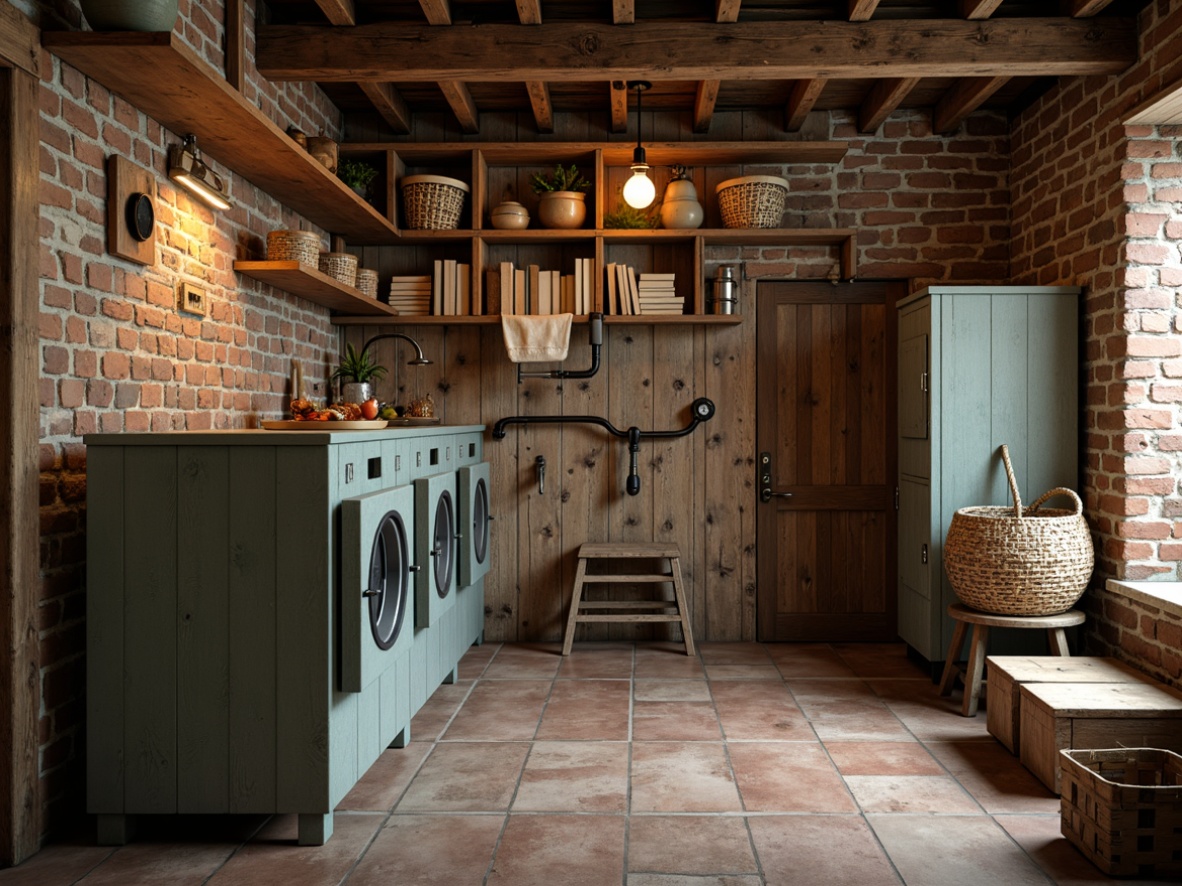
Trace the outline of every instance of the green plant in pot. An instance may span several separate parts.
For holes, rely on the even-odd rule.
[[[378,175],[378,170],[368,162],[345,159],[338,164],[337,176],[348,186],[364,199],[368,198],[369,186]]]
[[[559,163],[551,174],[534,173],[530,180],[532,191],[540,197],[538,215],[541,222],[547,228],[573,229],[583,226],[586,215],[586,192],[591,186],[591,182],[582,176],[574,163],[568,168]]]
[[[365,349],[358,351],[349,342],[340,363],[331,376],[332,382],[341,382],[341,398],[342,402],[363,403],[374,396],[373,385],[386,375],[387,369],[376,362],[372,355]]]

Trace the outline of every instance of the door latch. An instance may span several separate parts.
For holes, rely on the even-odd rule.
[[[923,564],[927,564],[929,559],[928,550],[928,546],[925,542],[921,547],[921,561]]]
[[[773,497],[792,498],[792,493],[784,492],[777,492],[772,489],[772,480],[771,457],[770,452],[761,452],[759,458],[757,467],[759,484],[759,496],[762,503],[770,502]]]
[[[539,495],[545,495],[545,483],[546,461],[544,455],[538,455],[535,460],[535,467],[538,490]]]

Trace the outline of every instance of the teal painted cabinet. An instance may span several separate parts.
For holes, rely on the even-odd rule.
[[[406,744],[411,718],[441,682],[453,680],[458,660],[483,631],[483,581],[451,589],[455,601],[429,627],[417,628],[411,587],[400,619],[387,611],[371,631],[368,612],[381,616],[378,562],[412,566],[414,544],[393,547],[386,515],[400,509],[413,528],[415,480],[482,461],[481,426],[358,432],[242,431],[88,435],[87,732],[87,809],[98,816],[101,843],[125,842],[129,815],[155,813],[299,813],[301,844],[322,844],[332,833],[332,810],[387,746]],[[393,642],[395,620],[403,633]]]
[[[957,602],[942,565],[942,541],[956,509],[967,506],[1011,503],[998,448],[1007,443],[1025,503],[1056,486],[1079,488],[1080,289],[1072,287],[938,287],[921,290],[898,303],[899,533],[898,567],[899,635],[928,662],[943,661],[951,639],[952,621],[945,615],[948,604]],[[991,632],[991,652],[1040,652],[1041,632]]]

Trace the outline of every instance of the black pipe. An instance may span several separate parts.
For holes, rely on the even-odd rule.
[[[523,371],[522,364],[517,364],[518,384],[525,378],[560,379],[583,379],[595,376],[600,369],[603,323],[603,315],[599,313],[591,313],[589,317],[589,333],[591,352],[591,366],[585,370],[551,370],[534,372]]]

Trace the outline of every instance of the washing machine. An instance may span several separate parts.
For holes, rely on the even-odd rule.
[[[449,471],[415,480],[416,558],[420,568],[416,576],[415,611],[415,627],[426,628],[437,623],[442,615],[455,604],[458,543],[456,535],[456,472]]]
[[[414,627],[412,578],[418,571],[415,537],[416,519],[415,487],[407,485],[344,499],[341,508],[341,690],[348,692],[360,692],[398,660],[413,642]]]
[[[490,479],[489,465],[486,461],[462,467],[458,471],[459,546],[458,583],[461,588],[469,587],[481,579],[489,570],[490,523],[491,519],[489,493]]]

